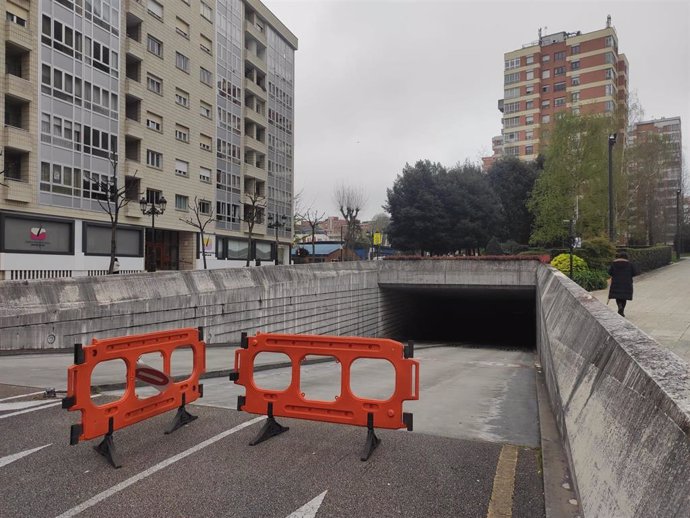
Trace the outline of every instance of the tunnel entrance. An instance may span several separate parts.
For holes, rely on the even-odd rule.
[[[530,350],[536,349],[536,295],[534,287],[499,287],[410,286],[382,288],[384,308],[389,307],[388,314],[398,314],[400,339],[412,339],[416,341],[432,341],[455,342],[469,346],[473,345]]]

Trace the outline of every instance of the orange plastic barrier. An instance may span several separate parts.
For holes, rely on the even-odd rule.
[[[373,434],[373,427],[392,429],[406,428],[412,430],[412,413],[403,413],[403,401],[419,399],[419,362],[413,359],[413,343],[406,345],[388,339],[307,335],[259,334],[248,338],[243,334],[242,347],[235,352],[235,368],[229,379],[246,388],[246,395],[238,397],[238,409],[257,414],[265,414],[269,416],[268,429],[262,430],[253,445],[285,430],[273,420],[273,416],[279,416],[368,427],[372,444],[369,455],[380,441]],[[300,365],[307,355],[331,356],[341,364],[341,391],[334,401],[306,400],[300,388]],[[353,393],[350,386],[350,375],[352,363],[361,358],[388,360],[395,369],[395,389],[391,397],[385,400],[361,398]],[[255,356],[264,352],[282,353],[290,357],[292,372],[291,384],[283,391],[262,389],[254,383]]]
[[[81,411],[81,423],[72,425],[70,433],[70,444],[74,445],[80,441],[93,439],[105,435],[105,439],[96,449],[110,460],[115,467],[120,467],[111,437],[114,431],[174,409],[179,409],[166,434],[197,418],[185,411],[185,405],[203,396],[203,385],[199,384],[200,377],[205,371],[205,347],[202,328],[183,328],[173,330],[99,340],[94,338],[91,344],[84,347],[75,343],[74,364],[68,368],[68,380],[67,395],[62,402],[62,407],[72,411]],[[99,405],[91,397],[91,378],[94,368],[100,363],[121,358],[125,362],[127,371],[125,392],[119,400]],[[171,375],[171,358],[174,350],[181,347],[191,347],[193,354],[193,373],[186,379],[175,383]],[[137,362],[141,355],[158,351],[163,356],[163,372]],[[140,399],[135,392],[136,380],[155,387],[160,392],[153,396]]]

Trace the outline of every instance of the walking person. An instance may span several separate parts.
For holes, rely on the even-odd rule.
[[[633,299],[633,277],[638,274],[638,270],[636,266],[628,260],[627,252],[621,251],[616,253],[616,257],[609,267],[608,272],[611,277],[611,282],[608,297],[608,299],[615,299],[618,307],[618,312],[621,316],[625,316],[624,312],[627,301]]]
[[[113,269],[112,273],[115,274],[119,274],[120,272],[120,266],[118,258],[114,258],[113,267]]]

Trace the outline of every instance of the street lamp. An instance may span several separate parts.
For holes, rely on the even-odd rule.
[[[276,241],[275,250],[276,250],[275,263],[277,265],[279,264],[278,255],[278,248],[279,244],[278,239],[278,228],[285,228],[286,232],[291,230],[287,225],[287,216],[282,215],[278,221],[277,214],[275,218],[273,214],[269,214],[268,219],[269,221],[268,228],[275,228],[275,243]]]
[[[142,196],[139,203],[141,210],[144,215],[151,215],[152,219],[151,234],[152,236],[150,242],[149,251],[150,249],[149,265],[148,272],[156,272],[156,252],[154,247],[155,237],[155,216],[163,214],[166,208],[167,202],[165,198],[161,195],[156,202],[152,196],[152,201],[148,202],[147,198]]]
[[[681,207],[681,189],[677,189],[676,194],[677,199],[676,202],[677,222],[676,223],[676,247],[677,257],[679,261],[680,259],[682,248],[682,230]]]
[[[612,149],[616,143],[617,137],[617,133],[611,133],[608,138],[608,196],[609,200],[608,215],[609,222],[608,223],[609,238],[611,242],[615,243],[616,238],[614,222],[614,206],[613,183],[612,151]]]

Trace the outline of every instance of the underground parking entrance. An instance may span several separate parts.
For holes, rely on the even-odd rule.
[[[499,287],[479,286],[408,286],[387,286],[381,288],[383,305],[397,308],[396,314],[400,315],[399,338],[412,339],[418,342],[444,342],[470,347],[474,346],[529,351],[536,351],[536,289],[532,286],[503,286]]]

